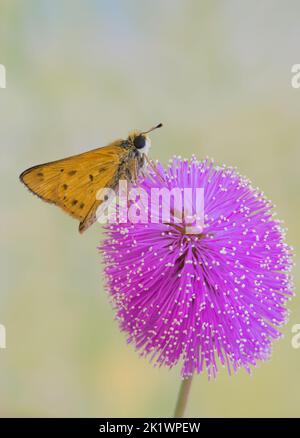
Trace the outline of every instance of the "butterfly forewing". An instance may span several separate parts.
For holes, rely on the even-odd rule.
[[[99,189],[105,187],[115,188],[111,186],[113,185],[121,163],[125,160],[128,154],[127,149],[122,146],[122,140],[118,140],[107,146],[64,159],[32,167],[21,174],[20,179],[31,191],[46,201],[57,205],[72,216],[80,221],[80,225],[79,229],[81,232],[88,228],[95,220],[95,212],[101,201],[97,200],[96,196]]]

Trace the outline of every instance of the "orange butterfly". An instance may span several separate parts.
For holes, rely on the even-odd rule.
[[[135,131],[131,132],[126,140],[117,140],[106,146],[60,160],[38,165],[25,170],[20,176],[20,180],[27,186],[29,190],[45,201],[56,205],[72,216],[80,221],[79,228],[80,234],[96,221],[96,210],[103,201],[96,198],[97,193],[100,188],[108,188],[116,190],[120,179],[130,182],[136,182],[139,174],[146,162],[152,166],[147,156],[150,145],[150,140],[146,134],[162,126],[161,122],[146,132]]]

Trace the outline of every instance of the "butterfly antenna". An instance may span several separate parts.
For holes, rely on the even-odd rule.
[[[142,132],[142,134],[146,134],[154,130],[162,127],[163,125],[164,124],[160,123],[154,126],[150,129],[146,131]]]

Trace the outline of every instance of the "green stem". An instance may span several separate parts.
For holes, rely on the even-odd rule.
[[[180,388],[176,405],[174,416],[174,418],[182,418],[184,414],[187,403],[191,385],[193,376],[189,376],[188,378],[183,379]]]

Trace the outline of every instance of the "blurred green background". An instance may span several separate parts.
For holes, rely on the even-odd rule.
[[[300,62],[300,3],[296,0],[193,1],[181,0],[124,1],[0,0],[0,61],[7,69],[7,88],[0,91],[1,185],[1,264],[0,323],[5,325],[7,332],[7,348],[0,350],[0,416],[172,416],[180,381],[180,366],[172,370],[154,368],[126,344],[124,335],[119,330],[105,292],[101,260],[96,248],[101,239],[101,227],[97,224],[81,237],[77,231],[78,223],[54,207],[45,204],[29,193],[18,181],[19,172],[32,165],[60,158],[99,146],[127,134],[133,128],[145,129],[162,120],[166,127],[152,135],[152,156],[165,163],[175,153],[189,157],[194,153],[200,158],[210,156],[218,162],[236,166],[273,200],[288,229],[287,241],[297,249],[300,244],[299,164],[300,156],[300,90],[291,87],[291,66]],[[300,416],[300,351],[291,347],[291,327],[300,321],[299,296],[290,302],[291,318],[283,330],[285,337],[274,345],[272,359],[253,370],[251,377],[244,370],[231,377],[222,369],[215,380],[208,382],[205,373],[194,378],[187,416]],[[296,286],[300,279],[295,268]]]

